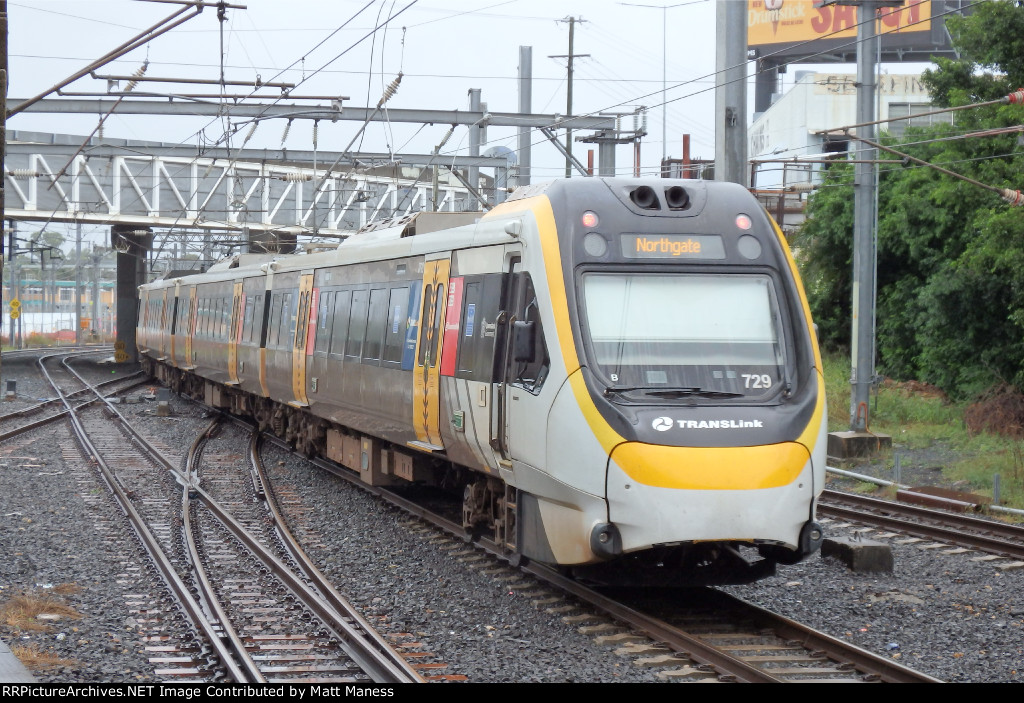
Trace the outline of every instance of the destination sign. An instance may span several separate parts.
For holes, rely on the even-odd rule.
[[[720,235],[706,235],[624,234],[620,238],[623,256],[629,258],[684,259],[725,259],[724,245]]]

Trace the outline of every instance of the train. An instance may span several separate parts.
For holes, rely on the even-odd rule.
[[[826,406],[821,360],[808,303],[791,253],[779,227],[744,187],[726,182],[653,178],[586,177],[520,187],[486,213],[414,213],[365,227],[325,251],[286,255],[238,254],[199,273],[171,273],[140,287],[137,344],[142,367],[173,390],[249,418],[307,455],[330,458],[372,485],[437,487],[460,502],[465,534],[490,537],[514,564],[529,559],[599,583],[660,585],[737,584],[761,579],[818,551],[824,535],[815,510],[825,482]]]

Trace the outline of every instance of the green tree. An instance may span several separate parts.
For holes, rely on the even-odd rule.
[[[894,378],[927,380],[958,396],[973,395],[1002,380],[1024,390],[1024,216],[991,192],[912,162],[880,171],[878,243],[878,309],[877,338],[879,372]],[[1024,2],[995,2],[976,6],[974,14],[949,22],[954,43],[961,52],[958,60],[942,60],[922,77],[936,105],[953,106],[997,99],[1024,84]],[[824,345],[839,349],[849,344],[852,261],[852,171],[846,167],[831,170],[823,187],[811,200],[808,220],[796,238],[812,307]],[[882,141],[907,154],[994,186],[1019,189],[1024,158],[1015,133],[962,139],[964,133],[1020,125],[1024,119],[1024,108],[1018,105],[998,105],[958,111],[955,124],[908,132],[899,140],[883,136]]]

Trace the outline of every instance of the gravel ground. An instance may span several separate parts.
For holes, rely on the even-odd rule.
[[[476,682],[596,682],[656,680],[653,673],[613,654],[554,615],[534,606],[503,574],[468,568],[446,543],[425,543],[411,533],[410,521],[339,480],[308,470],[304,464],[273,450],[267,466],[294,490],[305,516],[302,524],[324,536],[318,554],[325,570],[370,619],[413,635],[423,648],[451,664],[450,670]],[[729,591],[941,679],[959,682],[1024,681],[1024,570],[1001,569],[1005,562],[976,561],[974,554],[947,554],[893,537],[885,540],[894,547],[895,567],[893,574],[854,574],[833,560],[815,557],[800,565],[780,568],[778,576]],[[47,631],[24,633],[0,621],[0,636],[11,645],[34,644],[74,663],[38,675],[41,681],[81,683],[158,680],[144,654],[125,594],[137,592],[139,583],[107,583],[100,575],[125,571],[122,543],[132,541],[116,508],[92,498],[59,448],[68,435],[50,429],[14,446],[0,448],[0,541],[5,557],[0,563],[0,606],[17,592],[74,582],[81,590],[65,598],[84,617],[56,622]],[[205,422],[200,411],[173,398],[174,418],[151,418],[168,445],[183,453]],[[31,368],[4,356],[3,379],[17,377],[19,391],[32,396]],[[122,406],[126,413],[145,415],[152,409],[141,403]],[[111,538],[95,537],[95,523],[107,524]],[[826,524],[828,533],[845,534],[850,528]],[[18,402],[0,404],[0,412],[9,412]],[[96,370],[109,378],[109,367]]]

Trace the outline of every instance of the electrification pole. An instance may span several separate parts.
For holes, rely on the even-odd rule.
[[[733,182],[746,186],[748,181],[746,120],[747,104],[747,66],[746,53],[747,31],[747,4],[732,0],[717,0],[716,15],[716,75],[715,138],[716,142],[715,159],[715,180]]]
[[[589,54],[574,54],[574,28],[576,23],[585,21],[571,16],[559,21],[569,23],[569,42],[567,55],[553,55],[548,58],[567,58],[567,101],[566,116],[572,116],[574,59],[578,57],[589,57]],[[565,177],[570,179],[572,171],[572,129],[567,127],[566,136],[566,149],[567,153]]]

